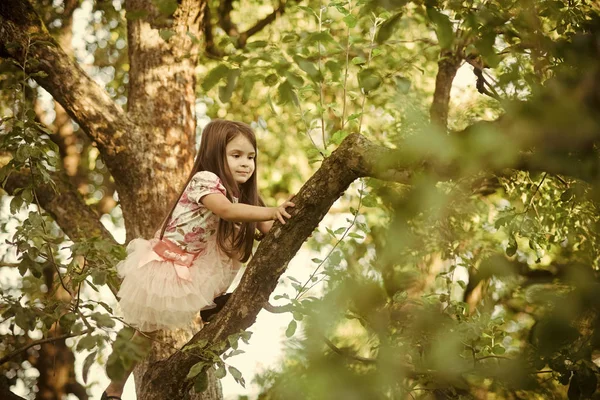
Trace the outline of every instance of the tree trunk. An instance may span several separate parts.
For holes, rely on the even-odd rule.
[[[450,97],[453,81],[460,66],[462,59],[451,51],[442,51],[438,63],[438,72],[436,76],[436,81],[434,94],[432,104],[430,110],[430,120],[444,129],[447,129],[447,123],[449,107]]]

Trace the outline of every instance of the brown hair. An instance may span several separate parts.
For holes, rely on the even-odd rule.
[[[264,203],[258,194],[257,183],[256,157],[254,172],[247,182],[239,184],[234,180],[226,162],[226,145],[238,135],[242,135],[250,141],[256,152],[256,137],[250,126],[241,122],[216,119],[210,122],[202,131],[200,147],[190,174],[183,188],[162,225],[160,236],[161,240],[168,222],[178,202],[190,181],[197,172],[204,171],[210,171],[217,175],[226,189],[226,196],[231,202],[234,194],[239,202],[252,205],[263,206]],[[256,227],[256,222],[234,223],[220,218],[217,233],[217,242],[220,249],[232,258],[236,258],[243,262],[247,261],[251,255]]]

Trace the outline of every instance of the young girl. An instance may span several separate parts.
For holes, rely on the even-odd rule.
[[[257,190],[256,169],[256,137],[248,125],[235,121],[213,120],[203,130],[200,148],[186,185],[154,238],[150,240],[139,238],[132,240],[127,247],[127,258],[119,263],[116,268],[123,281],[118,295],[125,322],[145,332],[186,327],[200,310],[216,307],[213,300],[224,292],[232,282],[238,271],[241,263],[247,261],[251,254],[256,228],[263,233],[267,233],[276,218],[283,224],[290,215],[285,209],[295,205],[287,200],[277,207],[264,207]],[[111,382],[101,399],[119,399],[127,376],[121,382]]]

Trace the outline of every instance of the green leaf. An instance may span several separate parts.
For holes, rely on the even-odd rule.
[[[222,79],[227,75],[229,71],[229,67],[223,64],[219,64],[218,66],[213,69],[207,74],[202,82],[202,87],[205,92],[209,90],[213,87]]]
[[[293,87],[288,80],[286,80],[278,86],[278,92],[279,104],[283,104],[292,103],[298,107],[300,103],[297,95]]]
[[[176,34],[176,32],[172,30],[167,29],[163,29],[159,31],[159,36],[166,42],[168,42],[170,38]]]
[[[228,369],[229,373],[234,377],[234,379],[238,380],[242,378],[242,374],[239,370],[232,366],[229,366]]]
[[[64,314],[59,320],[59,325],[66,331],[70,331],[70,330],[77,318],[75,314],[69,312],[69,313]]]
[[[285,75],[287,79],[293,86],[298,87],[302,87],[304,84],[304,79],[300,76],[292,72],[286,70]]]
[[[292,320],[288,326],[285,333],[288,338],[293,336],[296,330],[297,326],[297,322],[294,320]]]
[[[78,343],[76,347],[77,351],[87,350],[91,350],[95,347],[97,343],[96,336],[92,335],[93,334],[88,334],[83,337]]]
[[[96,322],[99,327],[106,327],[111,328],[115,326],[115,322],[111,317],[109,314],[103,314],[98,312],[91,314],[91,318]]]
[[[224,366],[218,365],[216,368],[215,373],[215,377],[219,379],[221,379],[225,377],[227,373],[226,368],[225,370]]]
[[[208,387],[208,376],[206,371],[202,371],[204,372],[199,373],[194,380],[194,389],[196,393],[201,393],[205,391]]]
[[[229,345],[234,349],[237,349],[238,347],[239,335],[235,334],[228,336],[227,340],[228,340]]]
[[[258,41],[249,42],[246,44],[246,48],[251,49],[259,49],[267,47],[269,43],[267,41],[261,40],[256,40]]]
[[[496,37],[496,33],[490,30],[486,32],[482,35],[481,39],[475,43],[475,46],[485,61],[490,67],[495,68],[500,62],[500,57],[495,50],[494,45]]]
[[[408,93],[410,89],[411,85],[411,81],[407,78],[400,76],[396,76],[394,79],[396,83],[396,87],[399,93],[404,94]]]
[[[106,370],[108,377],[112,380],[117,381],[121,380],[125,376],[126,370],[122,361],[116,352],[113,352],[108,358],[106,366]]]
[[[358,75],[359,86],[367,93],[368,93],[376,89],[381,85],[382,81],[378,74],[374,68],[366,68],[359,72]]]
[[[441,48],[444,49],[448,49],[452,46],[454,39],[453,25],[448,16],[444,14],[432,7],[427,7],[427,14],[429,18],[435,26],[436,35]]]
[[[397,24],[400,20],[402,13],[400,12],[395,14],[382,23],[375,37],[375,41],[379,44],[384,42],[391,37]]]
[[[166,16],[170,16],[174,14],[177,9],[178,5],[178,4],[177,0],[152,0],[153,4],[156,6],[160,13]]]
[[[518,249],[518,246],[516,240],[512,236],[510,237],[508,245],[506,249],[506,255],[509,257],[511,257],[515,255]]]
[[[320,71],[316,68],[313,62],[303,57],[297,55],[293,57],[294,60],[303,71],[307,73],[310,78],[316,81],[320,81],[322,78]]]
[[[227,80],[226,85],[219,88],[219,99],[224,103],[228,103],[230,100],[233,92],[236,86],[238,78],[241,72],[239,69],[230,69],[227,75]]]
[[[188,372],[186,379],[191,379],[195,377],[202,372],[202,371],[206,365],[205,361],[200,361],[192,366]]]
[[[250,98],[253,93],[253,88],[255,84],[255,80],[253,79],[245,78],[247,79],[243,79],[242,100],[241,98],[242,104],[246,104]]]
[[[343,19],[343,20],[348,28],[351,29],[355,27],[357,23],[358,20],[357,19],[353,14],[347,14]]]
[[[269,75],[264,79],[264,81],[265,85],[270,86],[268,87],[273,86],[279,82],[279,78],[277,74],[273,73]]]
[[[574,190],[571,188],[569,188],[561,194],[560,199],[563,202],[569,201],[573,196],[574,194]]]
[[[89,370],[95,361],[95,358],[97,354],[97,351],[95,351],[91,353],[84,359],[82,370],[82,375],[83,380],[87,385],[88,373],[89,375]]]
[[[357,65],[362,65],[366,64],[367,60],[364,57],[358,56],[356,57],[355,57],[351,60],[352,64]]]
[[[496,355],[501,355],[505,353],[506,349],[502,346],[498,344],[492,348],[492,352]]]

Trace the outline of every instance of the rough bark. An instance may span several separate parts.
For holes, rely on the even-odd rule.
[[[432,104],[430,110],[430,120],[446,130],[447,124],[450,97],[453,81],[460,66],[462,59],[451,51],[442,51],[438,63],[438,71],[436,78],[435,89]]]
[[[142,18],[128,18],[128,34],[130,70],[129,77],[128,115],[141,129],[141,135],[134,151],[142,156],[136,168],[136,182],[126,190],[118,189],[126,221],[128,240],[140,236],[151,236],[158,226],[146,224],[151,214],[153,221],[161,221],[174,195],[174,187],[181,185],[193,163],[196,124],[195,113],[195,68],[198,58],[198,47],[187,34],[199,37],[201,33],[205,1],[183,0],[173,15],[173,23],[167,24],[163,15],[149,2],[142,0],[128,0],[125,7],[129,11],[144,11],[147,15]],[[170,31],[176,33],[166,42],[160,35],[161,30]]]
[[[69,183],[67,178],[64,174],[56,173],[54,181],[56,186],[56,192],[50,185],[37,185],[35,191],[40,203],[44,210],[50,214],[66,235],[74,241],[94,237],[98,237],[116,244],[112,236],[101,223],[98,216],[90,207],[86,205],[82,197],[73,186]],[[18,173],[12,173],[6,182],[4,189],[11,195],[15,189],[25,186],[31,182],[31,178],[28,170],[23,170]]]
[[[325,160],[319,169],[306,183],[293,199],[296,205],[292,212],[293,217],[284,225],[276,223],[259,246],[246,271],[238,287],[222,311],[192,339],[192,343],[204,339],[212,344],[227,341],[228,336],[246,329],[253,324],[259,311],[268,300],[287,264],[314,230],[333,204],[343,193],[353,181],[360,177],[373,173],[374,162],[389,150],[374,145],[357,133],[347,137],[333,154]],[[162,399],[169,396],[186,400],[192,383],[185,380],[187,372],[198,360],[188,353],[178,352],[165,361],[160,361],[145,375],[140,398],[147,400]],[[407,181],[410,174],[393,175]]]
[[[49,36],[29,4],[22,0],[3,0],[0,4],[0,56],[9,56],[23,63],[24,49],[29,48],[29,56],[40,61],[38,67],[31,67],[31,72],[38,70],[46,72],[49,76],[37,79],[65,108],[69,114],[98,145],[104,160],[115,177],[127,223],[128,237],[151,235],[155,227],[147,221],[160,221],[169,199],[183,180],[192,160],[193,98],[188,90],[193,87],[193,74],[183,52],[161,43],[157,33],[167,25],[154,25],[146,19],[131,23],[130,41],[140,41],[140,46],[133,45],[130,55],[132,67],[131,75],[140,75],[129,102],[129,117],[76,65],[66,56]],[[354,179],[365,175],[410,184],[412,175],[424,168],[434,169],[440,177],[459,176],[462,172],[459,160],[442,163],[432,160],[415,159],[414,155],[377,146],[358,135],[350,135],[295,197],[294,218],[286,226],[277,224],[261,244],[238,288],[228,304],[215,320],[196,335],[193,340],[207,339],[211,343],[223,342],[229,335],[251,326],[287,264],[332,205]],[[178,351],[167,360],[154,362],[166,353],[155,352],[143,367],[139,399],[189,398],[189,383],[183,380],[194,360],[190,355]],[[54,215],[65,232],[74,239],[84,234],[78,230],[78,218],[66,214],[65,204],[68,210],[77,210],[85,224],[98,220],[81,203],[56,203],[57,198],[73,199],[74,188],[62,187],[58,195],[41,195],[42,205]],[[452,72],[449,68],[444,79],[436,89],[435,121],[446,123]],[[200,23],[203,4],[184,1],[174,16],[188,23]],[[552,168],[554,163],[546,162],[542,153],[533,160],[526,154],[516,165],[523,167]],[[184,23],[168,27],[176,32],[175,39],[185,50]],[[171,101],[165,93],[156,89],[162,86],[180,88],[172,102],[180,108],[168,106]],[[180,143],[178,158],[168,158],[173,148],[168,143]],[[505,164],[483,165],[492,169],[514,166],[515,160],[508,160]],[[150,3],[131,0],[127,7],[151,7]],[[30,35],[51,43],[38,43],[28,47]],[[102,235],[106,232],[85,229],[85,236]],[[171,69],[162,69],[159,63],[174,63]],[[159,46],[158,57],[152,54],[152,46]],[[11,42],[19,44],[16,48],[6,45]],[[383,161],[382,167],[375,161]]]
[[[128,176],[127,166],[120,163],[121,159],[127,159],[130,144],[127,133],[135,130],[133,125],[118,106],[111,100],[107,93],[86,74],[58,45],[54,39],[50,36],[29,2],[17,0],[5,0],[0,3],[0,56],[13,58],[22,64],[27,60],[38,60],[40,63],[28,64],[28,72],[44,72],[47,76],[36,79],[67,111],[70,115],[97,144],[104,160],[113,168],[117,175],[122,175],[121,182]]]

